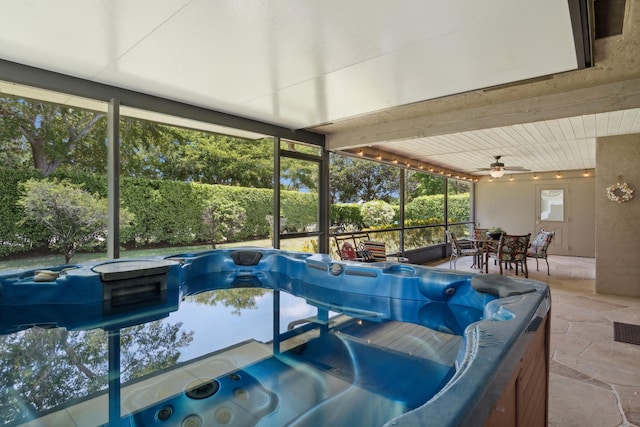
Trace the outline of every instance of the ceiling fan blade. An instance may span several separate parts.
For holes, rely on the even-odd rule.
[[[504,170],[509,171],[529,171],[531,170],[520,166],[512,166],[510,167],[504,167]]]

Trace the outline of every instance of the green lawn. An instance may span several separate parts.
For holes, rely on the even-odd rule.
[[[64,264],[64,256],[60,254],[45,255],[47,256],[28,257],[6,260],[0,260],[0,270],[7,270],[38,267],[54,266]],[[120,258],[143,258],[164,255],[204,251],[212,249],[209,245],[201,245],[197,246],[172,247],[152,249],[128,250],[124,250],[120,252]],[[106,260],[108,259],[106,253],[77,253],[71,260],[71,264],[80,264]],[[225,248],[247,246],[266,248],[271,248],[271,243],[269,239],[258,240],[245,242],[240,242],[218,245],[217,248]],[[298,239],[289,239],[281,241],[281,249],[291,251],[301,251],[305,239],[300,238]]]

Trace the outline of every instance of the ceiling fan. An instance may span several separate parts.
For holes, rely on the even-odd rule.
[[[530,170],[520,166],[505,167],[504,163],[500,162],[501,155],[497,155],[493,157],[495,158],[495,162],[490,164],[490,168],[481,168],[476,170],[481,171],[490,171],[491,176],[495,178],[499,178],[504,175],[505,171],[509,171],[526,172]]]

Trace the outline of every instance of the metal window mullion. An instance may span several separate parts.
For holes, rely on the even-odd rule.
[[[119,228],[120,202],[120,190],[119,186],[120,164],[120,128],[119,124],[120,116],[120,100],[113,98],[109,101],[108,110],[108,155],[107,170],[108,192],[108,217],[107,254],[109,259],[119,259],[119,248],[120,232]]]
[[[280,179],[280,170],[281,166],[280,157],[280,138],[276,136],[273,138],[274,144],[274,174],[273,209],[273,228],[272,232],[273,238],[272,244],[273,248],[278,249],[280,248]]]

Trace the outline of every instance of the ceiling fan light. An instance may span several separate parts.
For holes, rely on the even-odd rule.
[[[492,169],[490,172],[491,176],[495,178],[499,178],[503,176],[504,174],[504,170],[502,169]]]

